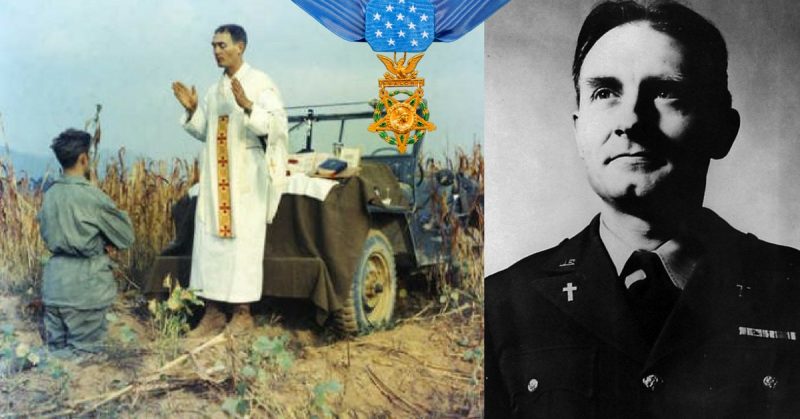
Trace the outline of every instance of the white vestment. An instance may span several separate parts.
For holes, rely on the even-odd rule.
[[[277,88],[266,74],[244,63],[234,76],[241,83],[246,95],[254,104],[249,116],[237,105],[232,92],[231,79],[223,73],[219,81],[211,87],[190,119],[183,118],[183,125],[187,132],[205,144],[200,161],[200,178],[195,223],[190,285],[201,296],[211,300],[239,303],[258,301],[261,297],[263,274],[262,269],[267,223],[272,221],[286,183],[286,168],[288,153],[287,117]],[[220,166],[218,152],[218,130],[220,116],[227,116],[227,174],[230,187],[229,191],[220,192]],[[230,224],[221,216],[220,197],[222,192],[224,203],[230,194]],[[232,237],[222,237],[221,224],[230,225]],[[266,152],[261,144],[266,135]]]

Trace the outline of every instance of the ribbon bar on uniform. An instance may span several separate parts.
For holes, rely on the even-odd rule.
[[[778,331],[772,330],[743,327],[739,326],[739,336],[747,336],[763,338],[774,339],[797,340],[796,336],[796,332],[790,331]]]

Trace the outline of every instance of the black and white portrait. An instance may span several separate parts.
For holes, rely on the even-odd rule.
[[[755,2],[561,2],[543,1],[512,3],[486,25],[486,127],[487,149],[485,325],[485,417],[794,417],[800,414],[800,307],[800,224],[794,220],[800,209],[800,152],[799,143],[800,75],[794,65],[800,58],[799,6],[789,1]]]

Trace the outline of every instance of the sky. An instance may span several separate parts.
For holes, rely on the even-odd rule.
[[[547,249],[578,233],[600,209],[600,201],[587,182],[584,166],[577,153],[571,116],[576,106],[571,77],[571,65],[579,27],[596,1],[531,0],[511,2],[486,22],[486,225],[485,258],[487,274],[497,271],[534,252]],[[715,24],[726,39],[729,55],[728,78],[734,106],[741,114],[741,128],[728,157],[711,162],[704,204],[740,231],[750,232],[767,241],[800,248],[800,189],[797,185],[800,174],[800,76],[797,70],[800,54],[800,3],[794,0],[739,0],[690,0],[684,1]]]
[[[349,43],[335,36],[289,0],[241,0],[233,2],[174,0],[96,0],[61,2],[40,0],[24,1],[0,0],[0,110],[6,141],[15,152],[49,155],[50,140],[67,127],[81,128],[94,113],[96,103],[102,104],[101,123],[103,132],[101,149],[116,150],[124,146],[130,155],[167,159],[173,157],[189,158],[199,154],[200,144],[183,131],[178,122],[182,109],[172,94],[171,83],[176,80],[195,85],[201,94],[222,74],[214,61],[210,45],[213,30],[222,23],[239,23],[249,32],[245,61],[269,74],[281,90],[285,106],[367,101],[377,96],[377,81],[386,70],[366,43]],[[426,137],[425,151],[434,154],[450,154],[455,147],[469,148],[483,137],[483,25],[453,43],[433,43],[417,68],[426,81],[425,92],[437,130]],[[315,126],[315,140],[327,143],[314,148],[326,152],[339,131],[336,123]],[[367,121],[346,126],[345,136],[380,139],[366,130]],[[319,109],[323,111],[370,111],[367,105],[349,108]],[[298,141],[303,133],[292,136]]]

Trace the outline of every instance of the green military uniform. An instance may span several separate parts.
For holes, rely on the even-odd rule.
[[[110,198],[82,177],[62,176],[46,191],[42,208],[38,216],[41,234],[47,247],[53,255],[44,267],[42,294],[45,310],[44,320],[48,346],[52,349],[68,349],[95,353],[105,334],[105,312],[114,300],[117,290],[116,283],[112,273],[112,263],[105,251],[105,246],[110,244],[121,250],[129,247],[134,242],[134,232],[129,218],[126,213],[118,209]]]

